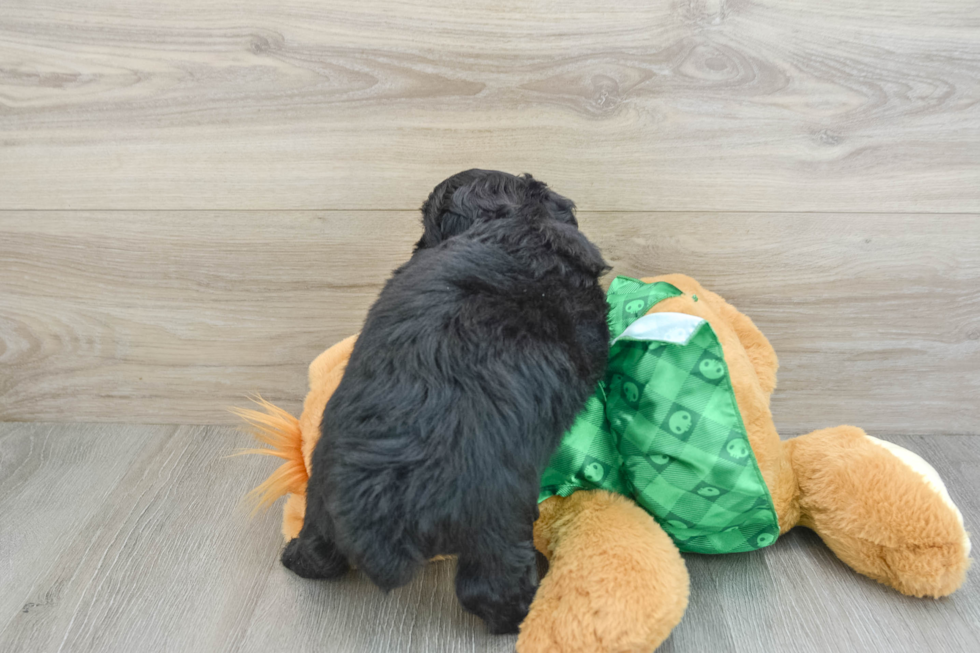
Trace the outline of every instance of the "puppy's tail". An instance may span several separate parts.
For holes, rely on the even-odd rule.
[[[253,513],[263,508],[267,508],[279,498],[287,494],[305,494],[308,480],[308,474],[302,450],[302,436],[298,419],[282,409],[259,397],[251,399],[261,410],[234,408],[228,410],[244,421],[243,430],[249,433],[258,441],[268,446],[239,451],[236,455],[254,454],[278,457],[285,461],[264,481],[246,495],[246,500],[253,505]]]

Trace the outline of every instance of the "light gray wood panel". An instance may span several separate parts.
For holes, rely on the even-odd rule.
[[[466,651],[476,653],[513,653],[516,636],[491,636],[479,619],[462,611],[454,592],[455,561],[442,561],[431,564],[411,583],[386,595],[372,585],[367,578],[355,572],[338,581],[322,582],[305,581],[280,568],[271,574],[239,650],[243,653],[261,653],[281,649],[285,637],[289,650],[306,651],[328,650],[346,653],[452,653]]]
[[[241,494],[273,469],[276,461],[258,457],[222,459],[223,454],[247,443],[244,436],[224,427],[152,427],[125,425],[0,425],[0,489],[56,488],[38,493],[35,501],[0,501],[1,534],[4,562],[33,572],[3,579],[4,595],[24,600],[22,610],[0,612],[0,650],[30,653],[63,650],[85,653],[181,651],[329,651],[338,653],[503,652],[513,649],[514,637],[490,637],[478,620],[462,612],[452,595],[453,562],[433,563],[408,586],[385,595],[355,572],[336,582],[302,581],[279,566],[278,510],[249,521],[236,505]],[[959,592],[941,601],[911,599],[855,574],[838,561],[812,532],[798,528],[767,550],[722,556],[686,555],[692,583],[691,602],[684,619],[660,651],[675,653],[721,650],[743,653],[792,650],[807,653],[841,650],[875,653],[962,652],[980,647],[980,588],[973,572]],[[971,530],[980,520],[977,479],[980,474],[980,436],[886,438],[921,454],[938,469]],[[56,535],[45,519],[73,505],[88,507],[77,519],[62,522]],[[60,543],[55,551],[43,541],[53,535]],[[64,483],[79,477],[90,482]]]
[[[66,428],[48,424],[11,424],[0,427],[0,586],[0,630],[19,612],[47,611],[60,600],[59,587],[49,586],[35,590],[46,574],[50,563],[62,554],[73,536],[89,521],[100,516],[100,507],[148,444],[167,436],[175,428],[165,426],[120,428],[101,425],[79,425],[70,429],[70,437],[66,437]]]
[[[99,508],[89,519],[61,535],[61,550],[38,556],[34,532],[22,531],[23,544],[11,552],[15,564],[36,569],[34,584],[19,588],[26,608],[16,613],[0,633],[0,651],[234,651],[272,567],[280,540],[275,516],[269,513],[251,522],[239,503],[243,495],[269,473],[268,460],[257,457],[230,459],[224,457],[246,443],[246,437],[230,430],[201,427],[170,428],[169,438],[158,433],[159,427],[101,426],[102,447],[137,437],[146,443],[143,453],[107,495],[94,493],[82,483],[70,489]],[[85,461],[79,472],[96,477],[119,463],[111,453],[99,461]],[[61,450],[70,446],[77,433],[93,427],[57,427]],[[19,513],[3,513],[2,522],[20,530]],[[42,497],[40,508],[52,509]]]
[[[306,392],[306,365],[329,345],[357,331],[366,312],[391,270],[409,256],[418,228],[416,215],[375,213],[28,213],[0,213],[0,385],[5,419],[26,419],[185,422],[232,422],[225,408],[243,403],[245,394],[257,392],[293,411],[298,408]]]
[[[0,10],[0,208],[111,209],[414,208],[437,180],[473,165],[535,174],[593,210],[980,211],[980,7],[971,0],[887,2],[778,0],[632,0],[599,7],[592,1],[413,2],[233,1],[6,0]]]
[[[0,503],[0,523],[17,535],[14,547],[4,547],[5,563],[34,573],[4,578],[5,593],[19,601],[0,626],[0,651],[228,651],[251,650],[411,651],[505,651],[513,648],[514,638],[492,638],[477,619],[464,614],[454,599],[451,564],[432,565],[410,586],[385,595],[355,574],[338,583],[313,583],[297,578],[278,565],[281,542],[278,509],[250,520],[239,499],[275,467],[274,460],[256,456],[229,459],[224,456],[252,443],[248,437],[229,428],[185,426],[177,428],[122,425],[0,425],[0,452],[29,462],[0,469],[0,485],[9,486],[36,457],[61,459],[62,468],[41,465],[33,476],[36,484],[57,484],[62,473],[95,477],[129,466],[126,475],[111,477],[111,493],[84,482],[69,488],[75,501],[95,509],[63,526],[58,550],[44,544],[45,531],[24,518],[30,509],[52,518],[66,498],[54,492],[40,494],[34,501]],[[16,437],[22,431],[43,433],[54,442],[43,451],[38,447],[26,453]],[[89,444],[101,458],[66,456],[78,448],[78,443]],[[138,458],[118,444],[129,441],[142,445]],[[92,443],[89,433],[98,433],[99,442]]]
[[[415,213],[405,212],[134,212],[10,212],[0,216],[0,419],[209,423],[234,421],[224,407],[243,403],[245,394],[257,392],[295,412],[306,391],[306,366],[323,348],[356,331],[389,272],[408,257],[419,230]],[[784,435],[850,422],[876,433],[980,433],[980,260],[980,216],[642,213],[581,213],[582,229],[600,245],[616,273],[635,275],[683,271],[724,296],[753,318],[773,343],[783,363],[773,412]]]

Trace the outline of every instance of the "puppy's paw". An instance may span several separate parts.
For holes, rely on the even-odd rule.
[[[476,615],[485,621],[491,634],[518,634],[522,622],[527,615],[537,590],[537,577],[535,561],[532,557],[529,565],[518,574],[499,576],[482,569],[468,565],[461,565],[462,573],[457,573],[457,595],[464,609]]]
[[[528,612],[534,597],[534,587],[528,594],[486,601],[471,611],[478,615],[486,622],[489,632],[494,635],[517,634]]]
[[[330,579],[338,577],[347,572],[349,568],[348,562],[333,544],[324,540],[313,542],[299,538],[294,538],[287,545],[282,554],[281,561],[284,566],[302,578],[311,579]]]

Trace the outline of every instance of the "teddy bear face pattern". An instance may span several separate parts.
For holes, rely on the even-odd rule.
[[[713,358],[705,358],[699,362],[698,370],[702,376],[713,381],[721,379],[726,374],[724,363],[720,360]]]
[[[626,382],[623,386],[623,391],[628,403],[635,404],[639,401],[640,392],[637,384],[630,382]]]
[[[740,439],[732,439],[726,445],[726,450],[729,455],[730,456],[735,459],[743,459],[750,455],[751,451],[746,440]]]
[[[644,315],[650,308],[664,299],[682,294],[679,290],[670,284],[664,283],[646,284],[641,281],[618,276],[612,283],[618,283],[617,297],[623,301],[610,302],[609,322],[611,331],[618,335],[633,322]],[[614,292],[611,284],[609,293]]]
[[[677,435],[682,435],[686,433],[691,429],[692,423],[692,418],[690,413],[685,410],[678,410],[671,415],[668,421],[670,431]]]
[[[627,314],[632,315],[638,315],[643,309],[645,305],[645,301],[641,299],[637,299],[629,302],[625,305],[625,310]]]
[[[601,488],[628,495],[656,518],[683,552],[718,553],[753,550],[776,541],[778,525],[771,498],[751,449],[730,382],[722,348],[710,325],[704,322],[689,339],[682,341],[620,339],[611,346],[606,377],[562,442],[542,478],[541,499],[559,493],[565,496],[576,488]],[[649,289],[636,289],[614,297],[624,286],[617,278],[609,288],[610,316],[631,314],[648,311]],[[669,322],[675,314],[649,313],[645,321],[661,315]],[[663,298],[677,296],[674,292],[658,292]]]
[[[598,483],[603,479],[604,473],[603,466],[597,462],[592,462],[585,466],[583,473],[586,479],[594,483]]]

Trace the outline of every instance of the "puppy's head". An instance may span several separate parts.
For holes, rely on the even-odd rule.
[[[545,183],[536,180],[528,174],[517,176],[497,171],[471,169],[454,175],[437,185],[422,206],[423,235],[416,245],[415,250],[431,247],[462,233],[479,222],[519,216],[528,220],[552,220],[577,228],[573,202],[549,189]]]

